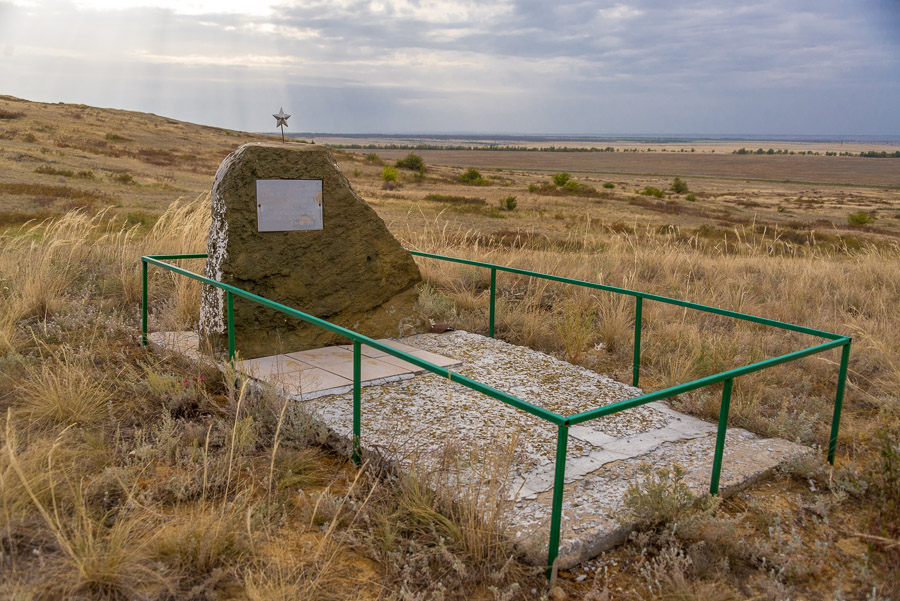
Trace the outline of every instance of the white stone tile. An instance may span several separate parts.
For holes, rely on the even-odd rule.
[[[276,378],[292,372],[313,369],[312,365],[304,363],[285,355],[273,355],[275,356],[263,357],[254,359],[239,361],[237,367],[239,371],[255,378],[264,379]]]

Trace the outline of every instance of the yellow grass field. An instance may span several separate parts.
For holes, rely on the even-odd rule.
[[[655,475],[634,488],[630,512],[654,517],[625,545],[561,576],[551,588],[508,547],[501,519],[486,519],[428,486],[439,473],[392,479],[369,466],[359,470],[321,445],[321,434],[300,409],[289,406],[272,391],[252,392],[227,375],[143,350],[138,344],[141,254],[205,251],[209,190],[217,163],[239,144],[272,137],[188,124],[152,115],[0,97],[0,401],[5,412],[0,459],[0,597],[20,599],[900,599],[900,184],[900,159],[829,156],[730,155],[723,145],[697,147],[697,152],[580,153],[422,150],[424,173],[399,168],[396,182],[381,177],[407,150],[333,150],[353,186],[408,248],[498,263],[650,292],[846,334],[854,338],[836,468],[817,460],[795,465],[725,502],[702,500],[683,509],[668,502],[683,492],[671,474]],[[631,371],[632,303],[503,274],[499,277],[497,335],[628,381]],[[649,303],[644,308],[642,387],[653,390],[808,346],[811,339]],[[827,441],[839,358],[835,350],[740,379],[736,383],[729,425],[822,447]],[[487,332],[487,272],[423,260],[422,304],[434,320],[481,333]],[[198,315],[199,289],[161,273],[153,275],[151,328],[192,327]],[[719,388],[674,398],[673,406],[707,419],[717,418]],[[559,172],[569,172],[571,184],[553,183]]]

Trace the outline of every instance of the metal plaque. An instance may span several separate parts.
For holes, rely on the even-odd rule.
[[[323,230],[322,202],[322,180],[256,180],[257,195],[258,231],[263,232]]]

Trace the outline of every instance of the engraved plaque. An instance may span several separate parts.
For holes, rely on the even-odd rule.
[[[256,180],[258,223],[258,232],[323,230],[322,203],[322,180]]]

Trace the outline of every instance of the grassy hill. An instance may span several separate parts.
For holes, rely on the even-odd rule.
[[[479,521],[473,503],[454,504],[428,486],[434,473],[399,478],[356,467],[321,445],[321,434],[300,407],[287,404],[272,391],[253,392],[231,376],[139,347],[140,254],[204,251],[208,224],[208,192],[218,162],[240,143],[270,138],[117,110],[35,103],[0,96],[0,403],[6,413],[0,457],[0,597],[15,599],[808,599],[888,599],[900,597],[900,340],[896,307],[900,304],[900,201],[897,190],[869,187],[690,178],[690,192],[676,192],[669,176],[576,174],[577,185],[556,186],[545,172],[487,166],[467,184],[458,177],[471,165],[427,165],[424,173],[400,169],[396,182],[383,182],[384,159],[369,152],[336,154],[352,183],[407,246],[640,289],[852,335],[854,344],[836,469],[811,458],[729,500],[672,509],[683,493],[672,474],[652,475],[633,491],[630,511],[645,518],[643,530],[624,546],[560,577],[555,588],[547,588],[540,572],[522,564],[505,541],[503,520]],[[504,276],[499,279],[498,336],[625,379],[630,373],[631,308],[610,298]],[[650,390],[795,349],[801,340],[669,308],[646,306],[641,384]],[[837,370],[834,355],[821,355],[736,381],[730,424],[816,446],[827,440]],[[423,302],[432,317],[472,331],[486,331],[486,273],[423,262]],[[198,315],[198,287],[154,272],[151,301],[151,329],[193,328]],[[718,393],[697,391],[672,401],[680,410],[715,419]]]

